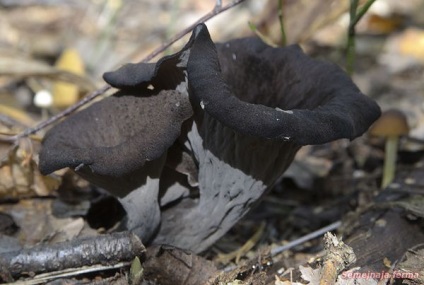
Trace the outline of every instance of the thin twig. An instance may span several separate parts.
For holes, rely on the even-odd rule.
[[[295,240],[290,242],[287,244],[272,249],[270,253],[272,257],[282,252],[290,249],[304,243],[308,241],[316,238],[326,233],[327,232],[335,230],[341,226],[341,221],[337,221],[333,223],[318,230],[308,234]],[[232,265],[227,267],[223,270],[224,272],[228,272],[233,270],[238,267],[236,266]]]
[[[256,26],[252,22],[248,21],[249,29],[250,27],[251,31],[255,33],[263,42],[272,47],[277,48],[278,46],[277,44],[273,43],[271,39],[270,39],[258,30]]]
[[[18,135],[12,136],[6,139],[8,141],[16,141],[22,137],[26,137],[39,131],[69,115],[75,111],[109,90],[112,86],[106,85],[101,88],[91,93],[78,102],[61,112],[40,123],[34,127],[28,128],[24,131]],[[236,0],[231,3],[225,6],[219,5],[222,1],[217,1],[217,4],[214,9],[199,19],[194,23],[177,34],[168,41],[169,42],[164,43],[144,58],[141,62],[147,62],[149,61],[164,51],[173,44],[191,31],[199,24],[205,22],[219,14],[245,1],[246,0]]]
[[[340,227],[341,225],[341,221],[337,221],[333,223],[316,231],[315,231],[304,236],[289,243],[279,247],[277,247],[271,250],[271,255],[274,256],[282,252],[292,248],[308,241],[316,238],[326,233],[327,232],[334,230]]]
[[[220,9],[222,6],[222,0],[216,0],[216,4],[214,10]]]
[[[217,4],[214,9],[199,19],[194,23],[185,29],[178,33],[166,43],[164,43],[148,55],[141,61],[146,63],[168,48],[177,41],[183,37],[191,31],[199,24],[205,22],[219,14],[245,1],[246,0],[236,0],[231,3],[225,6],[219,8]]]
[[[10,283],[7,283],[7,285],[29,285],[44,284],[49,281],[61,278],[80,277],[84,274],[96,272],[121,269],[130,266],[131,262],[121,262],[116,264],[110,265],[103,265],[99,264],[91,266],[84,266],[80,268],[70,268],[58,271],[45,273],[33,276],[30,280],[18,281]]]

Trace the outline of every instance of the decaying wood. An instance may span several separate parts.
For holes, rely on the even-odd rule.
[[[395,269],[397,272],[406,273],[402,276],[407,280],[403,283],[412,285],[419,284],[424,284],[424,244],[420,244],[415,247],[408,250],[405,255],[403,259],[397,266]]]
[[[356,261],[356,257],[351,247],[348,246],[343,242],[329,232],[325,234],[324,239],[326,254],[324,261],[323,267],[321,272],[321,276],[320,285],[334,284],[336,282],[338,274],[348,266]]]
[[[112,234],[73,240],[70,242],[66,242],[49,245],[42,245],[27,249],[23,249],[19,251],[8,252],[0,254],[0,261],[3,269],[7,268],[9,274],[14,277],[30,276],[39,273],[43,273],[99,264],[106,265],[110,265],[125,261],[131,261],[136,256],[141,256],[145,251],[145,247],[137,236],[128,232]]]
[[[146,253],[146,260],[142,265],[144,269],[144,276],[145,280],[154,281],[154,284],[160,284],[164,285],[171,284],[192,285],[207,284],[208,280],[216,274],[217,270],[213,263],[193,253],[172,247],[168,246],[154,246],[149,248]]]
[[[346,243],[352,247],[357,257],[357,262],[353,265],[360,267],[361,272],[371,271],[375,272],[388,271],[387,262],[383,262],[385,259],[392,264],[399,262],[407,251],[413,247],[424,242],[423,219],[420,213],[414,210],[418,209],[416,204],[421,202],[421,209],[424,202],[420,195],[414,195],[409,198],[407,193],[395,195],[390,191],[384,190],[376,199],[375,205],[369,207],[364,211],[350,219],[344,224],[344,228],[350,230],[344,234]]]

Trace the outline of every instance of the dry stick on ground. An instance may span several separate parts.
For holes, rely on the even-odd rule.
[[[33,128],[29,128],[19,134],[6,139],[2,138],[2,140],[12,141],[16,141],[21,138],[26,137],[35,133],[41,130],[65,117],[69,115],[75,111],[109,90],[112,86],[106,85],[101,88],[91,93],[84,98],[80,101],[63,111],[48,119],[43,121]],[[151,60],[187,34],[191,31],[199,24],[205,22],[219,14],[245,1],[246,0],[236,0],[224,6],[219,5],[223,3],[219,0],[213,9],[213,10],[208,13],[199,19],[194,23],[190,26],[178,33],[172,38],[168,42],[164,43],[144,58],[141,62],[147,62]]]
[[[271,250],[271,255],[274,256],[281,253],[282,252],[287,250],[304,243],[308,241],[316,238],[326,233],[327,232],[335,230],[341,226],[341,221],[337,221],[325,227],[324,227],[306,235],[299,238],[282,246],[277,247]]]
[[[109,234],[80,239],[75,239],[70,242],[65,242],[54,244],[42,245],[27,249],[17,251],[1,253],[0,260],[1,266],[9,271],[7,272],[2,272],[4,276],[10,275],[14,278],[27,274],[27,275],[65,270],[71,268],[79,268],[83,266],[102,265],[113,265],[125,261],[129,261],[133,260],[135,256],[140,256],[145,253],[145,248],[141,241],[135,234],[128,232]]]
[[[61,284],[73,285],[78,284],[82,284],[77,280],[70,281],[71,278],[77,278],[82,276],[82,275],[102,272],[111,271],[118,271],[124,268],[130,267],[131,261],[126,261],[111,265],[101,265],[85,266],[78,268],[73,268],[67,269],[51,272],[39,274],[40,275],[31,276],[31,278],[20,281],[20,280],[14,282],[6,283],[8,285],[28,285],[45,284],[50,281],[54,282],[54,280],[60,279],[64,279]],[[93,283],[98,285],[103,284],[110,284],[110,280],[113,280],[115,285],[121,284],[128,285],[127,277],[121,275],[121,276],[116,275],[112,277],[103,277],[99,283]],[[123,283],[119,283],[118,280],[122,282]]]

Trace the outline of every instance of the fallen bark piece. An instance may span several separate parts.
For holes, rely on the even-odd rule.
[[[169,246],[162,245],[158,246],[153,246],[148,248],[146,254],[146,259],[142,265],[144,269],[144,279],[155,284],[160,284],[165,285],[169,284],[174,285],[193,285],[208,284],[208,280],[217,274],[217,270],[213,263],[189,251],[184,250]]]
[[[404,258],[395,268],[395,277],[404,278],[404,283],[413,285],[418,284],[424,284],[424,244],[420,244],[410,249],[405,253]]]
[[[410,211],[418,206],[406,206],[408,198],[395,198],[395,201],[383,201],[388,199],[392,200],[394,193],[383,193],[391,191],[383,191],[377,198],[378,200],[375,205],[370,206],[366,210],[345,223],[343,228],[348,229],[344,234],[346,243],[353,248],[357,256],[357,260],[354,266],[360,267],[360,272],[387,272],[389,268],[382,262],[386,259],[393,263],[400,260],[408,250],[418,244],[422,244],[424,240],[423,219],[415,215],[416,211]],[[409,201],[420,202],[419,196],[412,196]]]
[[[31,248],[8,252],[0,254],[0,261],[9,270],[9,274],[15,278],[25,276],[30,276],[34,274],[63,270],[69,268],[74,268],[98,264],[109,265],[125,261],[129,261],[144,254],[145,248],[140,239],[132,233],[128,232],[122,232],[109,235],[103,235],[81,239],[76,239],[70,242],[66,242],[49,245],[42,245]]]
[[[329,232],[325,234],[324,238],[326,253],[322,270],[319,284],[322,285],[333,284],[335,283],[340,272],[344,270],[348,266],[357,261],[353,249],[340,240]]]

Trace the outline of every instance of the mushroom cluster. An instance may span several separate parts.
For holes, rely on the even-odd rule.
[[[214,44],[205,25],[200,23],[194,30],[186,46],[176,54],[164,57],[156,63],[127,64],[116,71],[105,73],[104,80],[118,90],[115,94],[71,116],[51,129],[44,137],[39,166],[42,174],[48,174],[58,169],[70,167],[87,180],[102,187],[118,197],[127,213],[125,228],[133,231],[147,243],[163,243],[198,252],[203,251],[224,234],[252,208],[289,166],[299,148],[304,145],[324,143],[341,138],[353,139],[363,134],[380,115],[380,110],[376,103],[361,93],[348,76],[337,65],[309,58],[295,45],[284,48],[272,48],[257,38],[236,39],[222,44]]]

